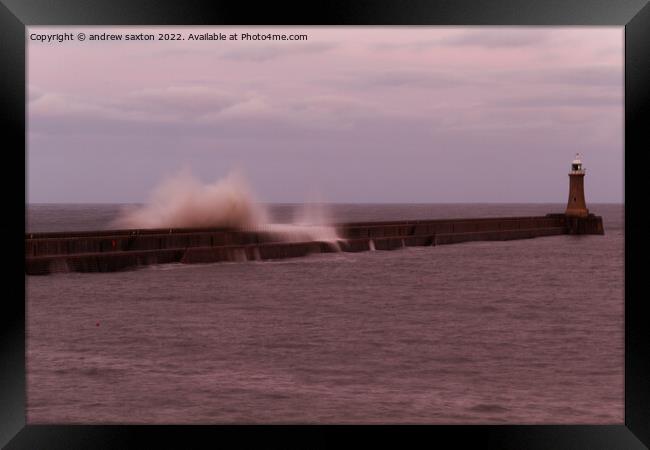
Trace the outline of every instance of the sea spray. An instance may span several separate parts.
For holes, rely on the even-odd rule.
[[[208,184],[203,184],[192,175],[186,168],[176,175],[165,180],[154,190],[148,203],[139,207],[125,209],[114,223],[115,226],[127,228],[165,228],[169,227],[188,228],[212,227],[251,228],[267,221],[267,215],[265,209],[255,201],[252,192],[241,173],[232,171],[224,178]]]
[[[341,250],[339,242],[343,239],[338,234],[335,226],[333,226],[328,209],[324,203],[318,202],[303,203],[300,208],[295,211],[292,223],[288,224],[268,224],[264,226],[265,230],[274,234],[284,241],[293,242],[298,242],[315,241],[328,243],[334,250],[339,251]]]
[[[112,226],[123,228],[197,228],[220,227],[272,233],[278,241],[289,242],[327,242],[336,250],[341,250],[338,243],[341,239],[329,218],[329,212],[323,203],[310,203],[302,205],[295,213],[292,223],[269,223],[269,215],[265,207],[256,201],[252,191],[241,172],[230,172],[225,178],[206,185],[194,177],[187,168],[175,175],[166,179],[154,189],[148,203],[142,206],[125,208]]]

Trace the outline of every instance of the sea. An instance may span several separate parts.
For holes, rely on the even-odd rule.
[[[624,420],[624,207],[620,204],[589,204],[590,211],[604,218],[605,235],[563,235],[521,240],[404,248],[399,250],[320,254],[294,259],[189,265],[169,264],[111,273],[70,273],[26,277],[27,422],[31,424],[406,424],[622,424]],[[332,222],[543,215],[564,210],[564,204],[327,204]],[[32,204],[27,207],[26,230],[33,232],[107,229],[124,205],[98,204]],[[299,204],[267,204],[275,222],[290,221]]]

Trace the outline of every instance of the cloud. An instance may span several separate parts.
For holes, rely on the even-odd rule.
[[[449,36],[442,36],[430,39],[423,39],[406,42],[387,42],[371,44],[371,49],[382,50],[397,50],[402,49],[420,51],[443,47],[477,47],[490,49],[528,47],[541,46],[551,41],[554,34],[548,30],[523,30],[515,28],[507,28],[501,27],[492,29],[475,30],[453,34]]]
[[[29,108],[30,118],[54,117],[75,119],[120,120],[132,120],[142,122],[186,122],[195,120],[208,115],[213,115],[234,108],[238,105],[249,103],[254,97],[250,94],[236,95],[225,91],[204,86],[171,86],[162,88],[153,88],[131,91],[121,97],[113,98],[97,98],[66,93],[40,93],[30,99]]]
[[[593,65],[591,66],[575,67],[557,68],[540,71],[533,77],[548,83],[555,83],[573,85],[608,86],[615,87],[619,87],[623,86],[623,71],[621,66],[608,66],[604,65],[600,66]]]
[[[226,91],[204,86],[168,86],[170,87],[145,89],[129,93],[121,102],[121,107],[146,111],[169,111],[181,114],[198,115],[226,109],[242,101],[242,98]]]
[[[118,109],[102,102],[95,102],[90,99],[72,95],[60,93],[42,93],[30,99],[28,107],[29,115],[36,117],[43,116],[68,117],[91,116],[106,118],[114,118],[119,117],[122,112]]]
[[[156,59],[160,57],[164,58],[167,57],[173,58],[197,56],[207,57],[216,55],[214,49],[202,48],[172,47],[167,47],[156,50],[150,50],[137,54],[130,55],[135,58],[140,58],[147,57],[151,59]]]
[[[306,54],[316,54],[328,51],[337,48],[338,44],[330,42],[302,43],[287,42],[268,44],[240,43],[230,43],[237,48],[219,52],[213,49],[197,48],[176,47],[161,49],[138,56],[139,58],[144,57],[154,58],[159,57],[182,58],[184,57],[219,58],[230,61],[253,62],[265,62],[293,55]]]
[[[198,119],[198,123],[208,124],[228,120],[239,120],[258,119],[271,118],[277,114],[277,107],[271,104],[267,98],[259,95],[252,95],[237,102],[230,105],[226,108],[217,111],[213,111],[204,115]]]
[[[623,72],[621,66],[599,65],[586,65],[582,66],[562,66],[545,68],[497,70],[485,70],[472,73],[471,85],[487,84],[500,85],[514,85],[527,86],[531,89],[539,89],[542,85],[555,86],[566,86],[576,88],[582,87],[589,88],[621,88],[623,84]]]
[[[227,60],[251,62],[264,62],[291,55],[304,54],[315,54],[324,52],[336,48],[338,44],[324,42],[305,44],[299,44],[288,42],[283,46],[277,45],[260,47],[261,46],[242,47],[223,53],[222,58]]]
[[[514,108],[566,108],[564,107],[579,108],[610,107],[623,107],[623,99],[620,95],[603,94],[599,95],[584,93],[586,94],[549,94],[544,96],[522,97],[517,97],[494,100],[490,102],[490,106]]]
[[[437,70],[421,69],[395,69],[397,70],[359,72],[343,75],[325,81],[338,86],[359,89],[389,88],[412,87],[416,87],[432,89],[443,89],[465,85],[471,82],[465,76]]]
[[[547,43],[551,39],[552,35],[551,31],[547,30],[524,30],[513,28],[500,27],[488,30],[471,31],[445,38],[439,41],[440,45],[459,46],[473,46],[493,49],[500,48],[531,47],[540,46]]]
[[[291,108],[297,112],[302,113],[312,111],[319,112],[323,112],[334,115],[343,115],[351,113],[357,113],[364,112],[369,113],[377,110],[377,105],[358,99],[337,95],[318,95],[316,96],[311,96],[290,102]]]
[[[374,121],[381,118],[392,117],[398,117],[394,113],[383,108],[381,104],[341,95],[316,95],[286,102],[285,116],[300,126],[319,129],[326,129],[349,130],[362,122]]]
[[[402,49],[419,51],[424,50],[441,45],[441,38],[435,38],[437,39],[419,40],[408,42],[385,42],[373,43],[368,46],[370,50],[402,50]]]
[[[30,131],[44,133],[92,133],[109,134],[114,133],[135,134],[162,133],[217,134],[230,137],[245,137],[276,134],[293,135],[328,129],[349,129],[355,121],[373,118],[383,114],[378,105],[343,96],[323,95],[290,98],[265,96],[252,92],[235,94],[205,86],[170,86],[133,91],[116,98],[95,98],[63,93],[43,94],[29,104]]]

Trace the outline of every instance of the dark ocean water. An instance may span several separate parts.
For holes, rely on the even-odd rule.
[[[99,274],[70,273],[27,278],[27,421],[33,423],[431,423],[621,424],[624,419],[624,333],[624,237],[622,205],[592,204],[589,209],[604,218],[605,236],[557,236],[505,242],[476,242],[434,247],[415,247],[386,252],[324,254],[283,261],[154,266],[126,272]],[[332,205],[332,218],[337,221],[536,215],[563,211],[564,205],[447,204],[443,205]],[[32,231],[105,229],[120,208],[116,205],[30,205],[27,228]],[[293,205],[273,205],[273,216],[280,221],[290,217]]]

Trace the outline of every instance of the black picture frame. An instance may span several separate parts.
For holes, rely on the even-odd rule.
[[[427,0],[312,0],[308,2],[259,2],[252,6],[248,1],[92,0],[0,0],[0,90],[5,176],[1,176],[6,214],[0,224],[3,235],[6,267],[2,272],[5,290],[1,313],[0,400],[0,443],[9,449],[28,448],[186,448],[198,446],[201,441],[210,448],[230,440],[238,447],[260,443],[265,447],[275,446],[328,447],[348,442],[352,436],[360,434],[367,444],[379,443],[404,446],[405,440],[427,446],[449,439],[455,447],[473,446],[504,449],[541,448],[566,449],[632,449],[650,446],[650,370],[647,295],[643,266],[648,232],[641,218],[644,205],[642,197],[643,165],[634,161],[650,149],[649,125],[650,95],[650,6],[645,0]],[[38,426],[25,424],[26,387],[25,358],[25,301],[23,236],[25,228],[25,193],[18,186],[26,186],[25,157],[26,132],[25,99],[25,27],[33,25],[271,25],[625,25],[625,289],[625,422],[619,425],[570,425],[346,426],[331,425],[315,426]]]

